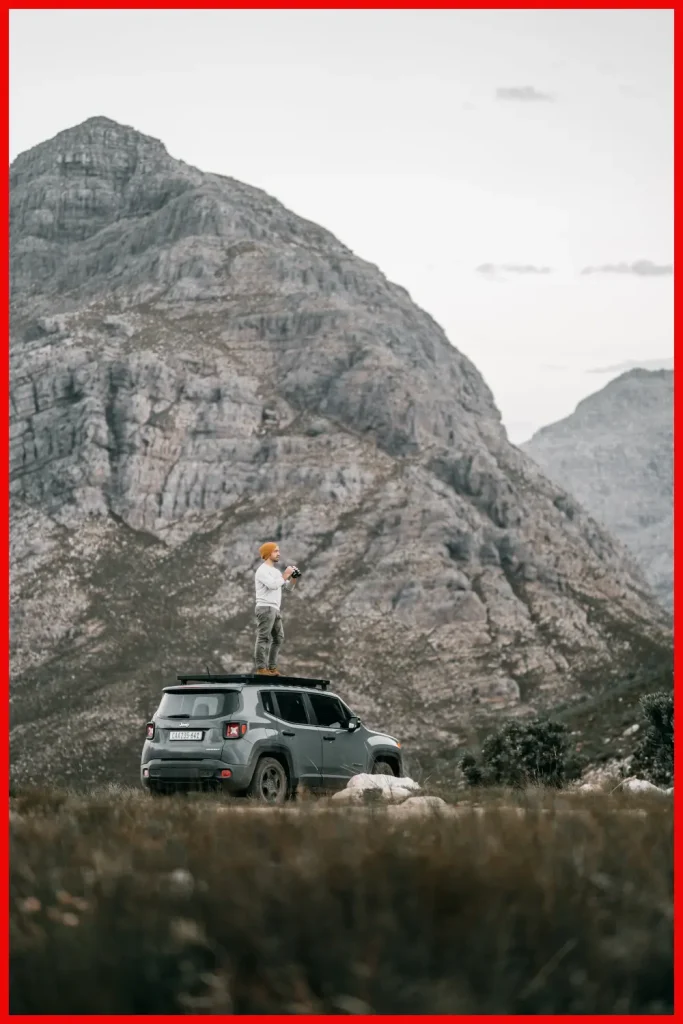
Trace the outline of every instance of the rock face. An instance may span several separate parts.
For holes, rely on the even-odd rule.
[[[640,563],[644,574],[665,606],[671,609],[673,604],[673,371],[634,369],[613,380],[605,388],[582,401],[570,417],[541,429],[522,448],[533,457],[550,478],[562,483],[591,514],[629,547]]]
[[[670,624],[627,552],[507,439],[491,394],[477,370],[406,293],[316,225],[304,221],[262,192],[218,175],[204,174],[171,158],[159,142],[103,118],[94,118],[19,156],[11,167],[12,335],[11,339],[12,761],[17,778],[136,779],[143,723],[179,669],[245,670],[251,666],[253,579],[259,543],[273,538],[305,574],[287,605],[283,668],[295,674],[329,676],[368,723],[401,735],[409,752],[458,746],[477,717],[502,710],[521,714],[581,697],[641,657],[657,657],[671,645]]]

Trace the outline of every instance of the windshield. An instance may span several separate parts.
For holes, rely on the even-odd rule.
[[[156,715],[162,718],[202,719],[219,717],[231,714],[240,707],[240,692],[235,690],[219,691],[201,691],[193,690],[185,692],[170,692],[164,693]]]

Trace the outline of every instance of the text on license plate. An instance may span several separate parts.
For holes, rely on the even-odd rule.
[[[201,730],[197,730],[193,731],[189,730],[185,730],[181,731],[170,731],[170,740],[181,740],[194,741],[201,740],[203,734]]]

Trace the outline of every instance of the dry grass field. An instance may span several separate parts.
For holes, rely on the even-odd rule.
[[[198,794],[155,800],[138,791],[112,788],[81,794],[55,789],[26,789],[11,796],[11,1012],[52,1014],[331,1013],[669,1014],[673,1007],[672,925],[673,805],[669,798],[548,791],[439,792],[450,803],[446,811],[414,813],[374,803],[360,808],[341,808],[325,800],[304,800],[280,811]]]

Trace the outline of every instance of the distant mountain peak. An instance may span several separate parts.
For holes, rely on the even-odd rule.
[[[550,477],[568,488],[591,514],[623,541],[640,560],[644,572],[665,606],[671,607],[673,581],[673,369],[650,370],[636,367],[627,371],[581,401],[571,415],[560,421],[543,427],[522,447]]]
[[[614,384],[622,380],[634,379],[646,381],[649,379],[654,379],[665,380],[669,378],[673,380],[673,369],[663,367],[652,369],[644,367],[634,367],[623,374],[610,383]]]
[[[593,412],[610,409],[607,415],[614,416],[618,407],[612,403],[617,399],[623,415],[628,415],[631,403],[658,402],[660,394],[668,389],[673,389],[673,369],[648,369],[641,367],[633,367],[610,381],[599,390],[587,396],[578,403],[573,416],[579,417],[586,411]]]

